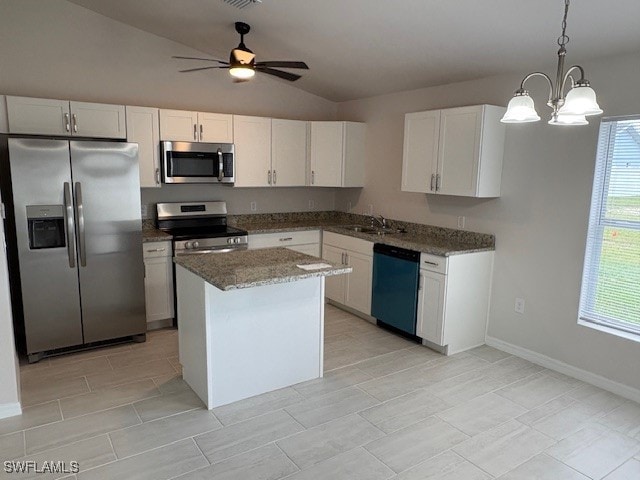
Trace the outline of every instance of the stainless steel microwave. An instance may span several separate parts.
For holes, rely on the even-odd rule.
[[[163,183],[214,183],[233,184],[235,180],[234,149],[234,144],[182,142],[162,141],[161,145],[163,168]]]

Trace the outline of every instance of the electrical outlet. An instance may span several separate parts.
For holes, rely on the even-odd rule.
[[[308,203],[308,208],[311,210],[315,209],[315,201],[311,199],[310,199]]]
[[[250,208],[252,212],[258,211],[257,210],[257,202],[253,201],[251,202],[250,203]]]
[[[460,229],[464,229],[465,227],[466,217],[464,216],[458,216],[457,219],[457,227]]]
[[[148,217],[148,205],[146,204],[141,204],[141,216],[143,219],[147,219]]]
[[[368,215],[373,215],[374,209],[374,208],[373,204],[369,204],[368,207]]]
[[[516,313],[520,314],[524,314],[525,308],[525,300],[522,298],[515,298],[515,304],[514,309]]]
[[[347,212],[350,213],[352,209],[352,202],[348,202],[348,205]]]

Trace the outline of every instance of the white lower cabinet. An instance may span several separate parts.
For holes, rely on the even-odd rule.
[[[342,264],[352,267],[353,271],[346,275],[327,277],[325,281],[325,296],[331,300],[351,308],[366,315],[371,315],[371,293],[373,262],[373,243],[357,238],[336,234],[332,232],[325,232],[323,236],[323,243],[322,254],[324,259],[333,263]]]
[[[148,323],[168,319],[174,318],[174,299],[173,276],[172,253],[171,242],[166,241],[164,242],[152,242],[143,244],[143,253],[145,272],[145,295],[146,317]]]
[[[318,257],[320,256],[321,236],[320,230],[310,230],[308,231],[288,231],[275,233],[253,234],[249,234],[248,249],[283,247],[306,254]]]
[[[494,252],[480,252],[442,257],[425,254],[421,255],[417,321],[416,331],[418,336],[424,340],[426,345],[432,344],[444,348],[444,353],[449,355],[473,348],[485,343],[490,290]]]

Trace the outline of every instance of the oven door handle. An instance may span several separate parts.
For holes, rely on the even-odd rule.
[[[220,183],[223,179],[224,175],[224,164],[222,151],[219,147],[217,151],[218,157],[218,169],[219,167],[218,176],[218,180]]]
[[[219,253],[226,253],[240,250],[244,250],[244,248],[232,247],[224,247],[226,248],[199,249],[179,250],[175,252],[175,256],[190,255],[200,254]]]

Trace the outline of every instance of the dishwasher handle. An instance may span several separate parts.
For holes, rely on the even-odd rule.
[[[379,243],[375,243],[373,248],[374,254],[380,254],[389,256],[395,258],[401,259],[415,263],[420,263],[420,252],[389,245]]]

